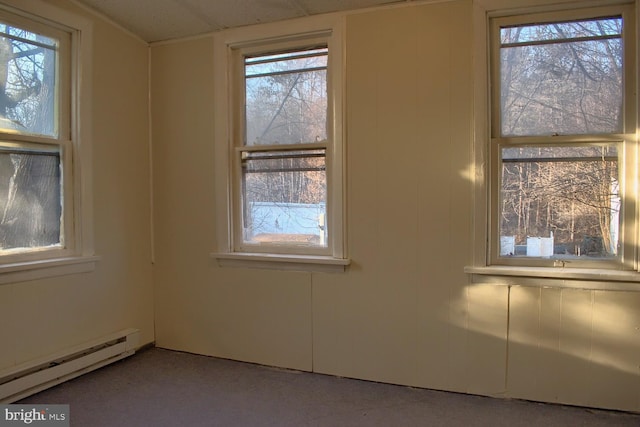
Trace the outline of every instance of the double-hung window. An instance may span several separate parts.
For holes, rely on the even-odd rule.
[[[91,234],[88,226],[89,198],[85,197],[85,207],[81,208],[81,173],[87,176],[90,167],[88,146],[83,157],[80,153],[80,133],[78,129],[80,113],[80,85],[78,79],[78,67],[83,63],[78,56],[82,49],[78,49],[79,31],[65,25],[76,23],[75,17],[43,4],[38,12],[51,12],[67,23],[54,22],[18,9],[0,6],[0,274],[0,283],[81,271],[85,271],[93,266],[68,267],[93,261],[91,254]],[[85,40],[89,42],[89,32],[84,32]],[[20,275],[27,270],[38,271]]]
[[[217,88],[227,94],[224,105],[220,102],[216,111],[218,177],[224,185],[218,192],[220,202],[219,216],[220,250],[214,256],[224,261],[237,260],[280,263],[274,268],[282,268],[285,264],[296,267],[325,265],[341,268],[345,265],[342,218],[343,206],[343,154],[341,128],[341,51],[339,37],[334,29],[327,28],[292,36],[284,34],[263,39],[252,38],[220,43],[218,50],[227,54],[219,60],[226,63],[226,70],[220,74],[229,78],[224,85],[219,75]]]
[[[636,205],[638,168],[635,102],[635,37],[632,7],[619,6],[492,18],[491,23],[491,115],[489,213],[490,221],[488,263],[494,265],[519,266],[636,269],[637,215]]]
[[[237,169],[237,185],[240,196],[237,201],[240,225],[236,231],[239,248],[254,251],[283,249],[324,252],[327,247],[326,206],[327,181],[326,177],[327,139],[327,66],[328,50],[325,45],[312,46],[274,53],[244,55],[244,122],[238,137],[240,143],[234,149],[234,165]]]

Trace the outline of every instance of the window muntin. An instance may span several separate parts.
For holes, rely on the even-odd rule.
[[[511,265],[616,268],[634,268],[635,250],[634,244],[635,202],[632,189],[637,178],[635,130],[633,98],[633,43],[626,38],[633,26],[632,17],[624,7],[498,18],[492,19],[492,74],[493,84],[492,97],[490,219],[491,241],[488,263]]]
[[[328,253],[330,241],[327,201],[327,173],[330,147],[327,79],[329,54],[327,46],[312,45],[308,47],[242,55],[244,74],[244,137],[236,152],[238,168],[240,196],[237,205],[240,213],[241,233],[236,233],[237,248],[242,251],[312,254]]]
[[[70,54],[71,34],[57,26],[49,25],[5,12],[0,12],[0,255],[1,262],[14,262],[66,256],[74,251],[74,201],[72,172],[73,144],[71,139],[70,94],[71,65]]]

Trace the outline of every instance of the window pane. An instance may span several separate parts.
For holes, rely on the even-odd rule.
[[[327,48],[308,50],[266,56],[245,58],[246,86],[246,145],[306,143],[327,140],[327,87],[326,83],[327,73]]]
[[[616,146],[543,147],[505,148],[501,149],[502,163],[500,201],[500,256],[517,256],[565,258],[569,259],[581,257],[608,258],[616,256],[618,252],[621,201],[619,192],[618,161]]]
[[[262,244],[279,244],[327,247],[326,206],[326,186],[325,149],[273,152],[245,152],[242,164],[243,172],[244,210],[243,214],[244,238],[245,243]]]
[[[6,24],[0,22],[0,128],[10,132],[19,132],[53,137],[57,137],[57,128],[55,120],[57,41],[48,37]]]
[[[501,95],[501,132],[503,136],[616,133],[622,131],[623,72],[622,18],[603,18],[603,19],[501,28],[500,74]]]
[[[1,150],[0,155],[0,250],[43,248],[61,245],[61,219],[62,211],[60,157],[58,152],[34,152]]]

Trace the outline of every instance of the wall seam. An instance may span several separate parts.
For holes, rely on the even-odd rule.
[[[511,302],[511,293],[512,287],[510,284],[507,288],[507,312],[506,331],[505,362],[505,366],[504,389],[503,393],[505,396],[509,396],[509,360],[510,338]]]

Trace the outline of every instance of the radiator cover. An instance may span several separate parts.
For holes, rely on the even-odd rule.
[[[134,354],[139,345],[139,329],[126,329],[90,342],[36,360],[8,368],[0,371],[0,403],[6,404],[11,403],[86,373]]]

